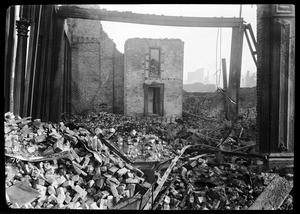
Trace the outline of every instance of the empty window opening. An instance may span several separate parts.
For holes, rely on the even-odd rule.
[[[150,54],[149,71],[149,76],[155,77],[159,77],[160,75],[160,49],[158,48],[150,48]]]

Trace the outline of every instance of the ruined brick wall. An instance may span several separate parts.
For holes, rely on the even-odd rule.
[[[146,39],[135,38],[127,40],[125,43],[124,62],[124,114],[132,116],[144,116],[144,93],[143,84],[160,83],[164,83],[164,92],[163,115],[164,117],[173,116],[182,117],[182,98],[183,76],[183,62],[184,42],[178,39]],[[147,57],[149,57],[149,48],[161,48],[161,73],[160,78],[152,77],[149,76],[149,65],[147,62]]]
[[[86,112],[90,110],[104,110],[108,112],[113,112],[115,108],[120,113],[123,108],[122,104],[123,98],[120,94],[120,88],[122,85],[123,65],[122,54],[116,50],[115,44],[103,30],[100,22],[96,20],[72,19],[71,18],[67,20],[72,40],[71,49],[72,47],[72,112],[77,113]],[[106,108],[104,109],[100,108],[105,104]],[[114,77],[117,77],[116,81],[114,81]],[[118,92],[115,96],[114,91]],[[114,85],[118,88],[115,90]]]
[[[114,106],[113,112],[116,114],[123,114],[124,112],[124,97],[123,99],[124,93],[124,54],[120,53],[115,47],[114,56],[114,80],[113,84],[114,92],[114,96],[113,100]]]

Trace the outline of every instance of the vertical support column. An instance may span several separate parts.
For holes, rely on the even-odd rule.
[[[30,23],[28,19],[29,13],[29,7],[31,6],[26,5],[22,6],[21,6],[20,15],[21,13],[20,20],[16,21],[17,31],[18,41],[16,57],[16,66],[14,78],[15,78],[14,83],[13,98],[14,96],[14,114],[23,117],[23,107],[25,80],[26,57],[28,30]]]
[[[295,88],[295,70],[294,66],[295,62],[295,23],[294,6],[286,4],[278,4],[274,5],[258,5],[258,26],[261,25],[262,32],[258,30],[258,42],[260,50],[258,54],[258,93],[259,135],[260,151],[269,154],[269,167],[272,168],[275,166],[288,166],[293,164],[294,136],[294,106],[295,98],[294,94]],[[264,40],[265,36],[269,38],[268,41]]]
[[[228,108],[228,104],[226,104],[231,101],[229,101],[227,102],[227,78],[227,74],[226,59],[224,58],[222,58],[222,65],[223,81],[223,89],[225,94],[224,95],[224,110],[226,119],[228,119],[228,113],[229,109]]]
[[[15,43],[15,35],[14,37],[15,29],[15,21],[16,23],[15,16],[16,11],[15,8],[17,6],[11,6],[7,9],[6,14],[6,22],[5,43],[5,60],[4,81],[4,93],[5,103],[4,108],[5,112],[11,111],[10,110],[11,96],[12,86],[11,84],[14,55]]]
[[[148,93],[149,89],[148,85],[144,83],[144,88],[143,86],[144,90],[144,115],[145,117],[148,116]]]
[[[240,81],[241,71],[242,56],[243,40],[243,34],[244,32],[243,25],[239,26],[241,27],[233,27],[232,30],[231,52],[230,62],[229,79],[228,93],[226,94],[228,95],[230,99],[228,103],[227,102],[228,108],[228,119],[234,121],[237,119],[238,112],[239,96]]]
[[[27,66],[25,83],[24,98],[23,115],[30,116],[31,116],[32,103],[31,101],[32,97],[32,93],[34,82],[35,70],[36,66],[38,42],[39,27],[41,12],[41,5],[31,5],[32,11],[32,21],[30,30],[29,47],[27,61]]]

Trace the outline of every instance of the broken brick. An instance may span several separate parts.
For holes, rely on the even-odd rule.
[[[87,192],[78,185],[74,186],[73,187],[73,188],[76,192],[80,194],[80,196],[85,197],[87,193]]]
[[[56,143],[55,141],[55,143],[53,147],[53,148],[55,152],[60,152],[64,150],[64,143],[63,145],[64,141],[64,138],[63,137],[59,139],[58,139]]]
[[[51,185],[49,186],[48,187],[48,191],[49,195],[55,194],[56,193],[55,188]]]
[[[120,182],[118,181],[119,180],[113,177],[109,178],[107,178],[106,182],[111,186],[119,186]]]
[[[90,188],[94,185],[95,181],[94,180],[90,180],[88,183],[89,188]]]
[[[107,167],[105,166],[101,166],[100,168],[101,172],[106,172],[107,171]]]
[[[127,189],[129,190],[130,196],[131,197],[133,197],[135,192],[136,184],[131,184],[133,183],[129,184],[128,184],[126,188]]]
[[[110,194],[107,198],[107,205],[108,209],[111,209],[113,206],[113,196],[111,195]]]
[[[128,172],[128,169],[124,167],[120,169],[117,171],[118,176],[122,176]]]
[[[104,199],[109,195],[111,194],[109,192],[105,190],[106,191],[101,191],[101,196],[102,194],[101,198]]]
[[[100,209],[97,205],[95,201],[94,203],[90,204],[89,209]]]
[[[109,167],[108,171],[113,174],[119,170],[119,168],[114,166],[110,168]]]
[[[101,178],[96,181],[96,185],[101,189],[103,186],[105,179],[103,178]]]
[[[77,192],[74,197],[73,196],[72,202],[76,203],[79,199],[81,196],[81,194]]]

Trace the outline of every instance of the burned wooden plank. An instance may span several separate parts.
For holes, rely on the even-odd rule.
[[[249,208],[249,210],[271,210],[278,209],[290,192],[292,190],[293,186],[291,186],[289,182],[284,178],[277,176],[276,176],[260,195],[258,197],[255,201]]]
[[[56,11],[58,16],[61,16],[67,18],[76,18],[97,20],[119,22],[124,22],[140,24],[160,25],[175,26],[198,27],[235,27],[240,26],[243,21],[243,18],[221,18],[187,17],[169,16],[141,14],[128,12],[109,11],[101,9],[92,9],[82,8],[75,6],[59,6]]]
[[[157,182],[158,184],[158,185],[154,192],[152,196],[148,201],[145,207],[144,206],[144,210],[147,210],[151,208],[152,205],[153,207],[152,201],[154,201],[160,191],[162,187],[169,175],[171,171],[176,164],[179,159],[185,151],[186,149],[190,147],[191,146],[186,146],[182,148],[180,152],[180,155],[176,156],[173,160],[168,168],[165,172],[162,178]]]

